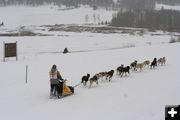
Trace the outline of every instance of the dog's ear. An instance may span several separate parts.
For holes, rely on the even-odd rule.
[[[90,77],[90,74],[88,72],[87,75],[88,76]]]

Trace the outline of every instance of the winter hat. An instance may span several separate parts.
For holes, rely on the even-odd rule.
[[[52,69],[56,69],[57,68],[55,64],[52,66]]]

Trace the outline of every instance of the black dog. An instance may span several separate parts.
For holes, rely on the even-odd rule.
[[[0,25],[0,26],[4,26],[4,22],[3,21]]]
[[[130,64],[131,68],[134,68],[134,71],[137,64],[137,60],[136,60]]]
[[[124,67],[123,63],[121,66],[120,66],[116,69],[117,73],[117,75],[121,75],[122,70]]]
[[[90,75],[91,74],[87,74],[87,76],[83,76],[81,80],[83,80],[80,82],[84,84],[82,85],[86,86],[87,81],[88,82]]]
[[[151,63],[150,67],[152,68],[150,69],[154,68],[153,69],[157,66],[157,58],[154,58],[152,62]]]
[[[106,73],[106,81],[108,78],[110,83],[112,77],[114,73],[114,70],[110,70],[110,71]]]
[[[126,73],[130,74],[129,69],[130,71],[130,66],[125,66],[127,67],[122,68],[120,72],[121,74],[121,78],[125,72],[125,77],[127,74]]]

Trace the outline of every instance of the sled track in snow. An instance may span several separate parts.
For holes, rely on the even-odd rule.
[[[104,51],[108,50],[106,51],[113,50],[123,49],[125,47],[118,47],[116,48],[112,48],[102,49],[88,50],[83,50],[71,51],[67,52],[70,53],[75,53],[88,52],[93,52],[100,51]],[[55,54],[64,53],[62,52],[38,52],[41,54],[46,54],[50,53]]]

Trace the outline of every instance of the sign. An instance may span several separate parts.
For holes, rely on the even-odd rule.
[[[165,120],[179,120],[180,116],[180,105],[167,105],[165,108]]]
[[[4,43],[4,60],[5,62],[5,58],[8,57],[16,57],[16,61],[17,59],[17,42],[15,43]]]

